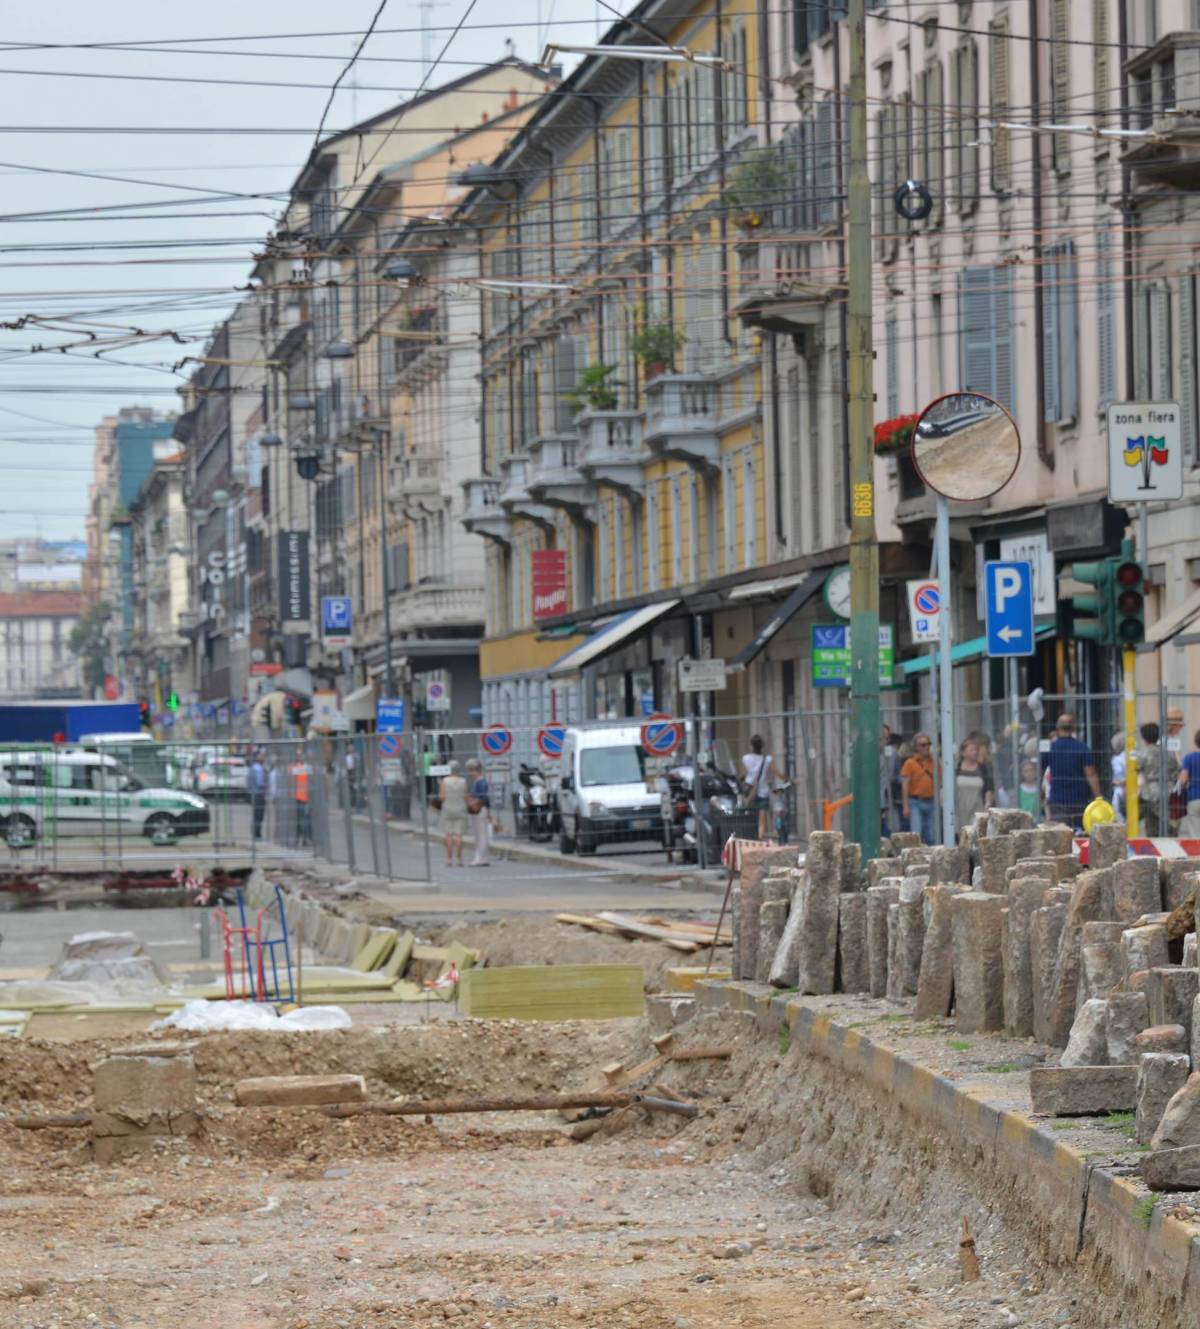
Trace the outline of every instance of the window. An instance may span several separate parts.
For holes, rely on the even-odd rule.
[[[568,431],[574,428],[575,413],[566,397],[575,389],[584,365],[586,354],[586,346],[582,338],[576,335],[561,335],[554,346],[556,397],[555,419],[559,430]]]
[[[660,556],[662,532],[660,527],[661,515],[659,491],[659,480],[649,480],[646,487],[645,523],[648,558],[647,559],[648,591],[656,590],[661,586],[660,573]]]
[[[624,544],[626,536],[624,502],[619,496],[614,499],[612,506],[614,562],[614,598],[621,599],[625,593],[625,553]]]
[[[757,495],[753,453],[747,449],[742,462],[743,518],[743,566],[747,568],[754,567],[758,560],[758,524],[756,499]]]
[[[886,387],[887,416],[890,420],[898,415],[900,409],[899,372],[899,343],[898,324],[897,313],[893,310],[888,312],[885,323]]]
[[[723,348],[722,253],[720,248],[700,240],[692,248],[684,279],[683,297],[685,328],[687,339],[684,343],[684,361],[688,372],[713,373],[719,369],[724,358]]]
[[[1112,272],[1112,235],[1108,232],[1102,232],[1097,236],[1096,268],[1098,407],[1105,408],[1116,399],[1116,303]]]
[[[597,533],[597,558],[596,597],[601,603],[609,598],[610,524],[609,502],[603,501],[598,506],[596,529]]]
[[[1070,64],[1072,49],[1070,44],[1069,17],[1069,0],[1051,0],[1050,13],[1050,93],[1052,122],[1058,124],[1067,123],[1072,117],[1070,98]],[[1052,137],[1052,158],[1054,169],[1058,175],[1068,175],[1071,169],[1070,135],[1056,132]]]
[[[944,177],[945,107],[943,66],[939,60],[935,60],[917,75],[915,101],[913,107],[913,136],[917,178],[925,183],[932,194],[935,206],[926,225],[935,226],[940,222],[944,195]]]
[[[804,57],[809,45],[829,33],[835,20],[845,15],[846,11],[844,0],[794,0],[793,13],[793,46],[796,57]],[[874,3],[869,7],[878,7]]]
[[[677,587],[683,583],[683,545],[685,537],[682,521],[681,477],[677,474],[670,477],[670,534],[672,554],[672,585]]]
[[[1010,48],[1007,16],[993,20],[989,25],[990,116],[994,123],[1010,119]],[[992,132],[991,187],[995,193],[1009,194],[1012,184],[1012,158],[1011,131],[996,126]]]
[[[739,136],[749,125],[749,86],[747,32],[740,18],[732,26],[727,43],[726,57],[730,67],[723,72],[724,116],[724,125],[727,138]]]
[[[1014,313],[1011,269],[1007,267],[965,269],[960,275],[958,284],[959,354],[959,377],[964,390],[981,392],[994,398],[1013,413],[1016,408],[1013,362],[1013,319]]]
[[[1113,50],[1110,37],[1109,6],[1112,0],[1092,0],[1092,57],[1093,65],[1091,98],[1096,109],[1101,114],[1108,109],[1111,103],[1112,63]],[[1108,147],[1102,140],[1100,146]]]
[[[734,462],[732,457],[724,456],[721,465],[721,475],[723,506],[724,573],[728,574],[736,570],[736,486]]]
[[[1200,311],[1198,307],[1198,283],[1200,279],[1195,271],[1183,273],[1180,280],[1180,395],[1184,463],[1195,467],[1200,459],[1197,454],[1197,440],[1200,423],[1200,376],[1197,372],[1196,347],[1200,329]]]
[[[1078,277],[1073,242],[1066,241],[1044,248],[1041,275],[1043,287],[1042,312],[1042,345],[1044,388],[1044,418],[1048,423],[1072,423],[1079,414],[1078,360]]]
[[[978,88],[979,66],[978,48],[974,40],[967,40],[951,53],[951,93],[955,111],[951,134],[951,178],[958,195],[959,212],[965,216],[975,209],[979,198],[979,144],[980,132]]]
[[[813,141],[815,164],[814,178],[815,194],[815,219],[817,224],[822,226],[836,223],[840,214],[840,201],[837,196],[837,154],[836,107],[832,98],[817,104],[813,130],[814,136]]]

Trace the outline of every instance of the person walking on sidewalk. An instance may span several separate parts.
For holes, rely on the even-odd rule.
[[[1077,830],[1081,825],[1084,809],[1091,800],[1103,796],[1095,756],[1086,744],[1076,737],[1075,716],[1064,712],[1056,721],[1056,735],[1042,761],[1043,769],[1049,772],[1049,791],[1048,800],[1050,820],[1064,823]]]
[[[474,851],[471,867],[490,866],[491,818],[490,787],[479,758],[471,758],[466,764],[468,791],[467,807],[473,833]]]
[[[901,769],[902,811],[911,828],[919,833],[923,843],[932,845],[934,841],[934,766],[931,737],[926,733],[917,733],[914,738],[913,753],[904,763]]]
[[[247,774],[247,781],[252,807],[252,837],[256,841],[262,838],[267,802],[268,778],[261,751],[256,751],[253,756]]]
[[[468,821],[468,783],[460,772],[460,764],[456,761],[450,761],[450,773],[442,779],[439,788],[441,827],[444,836],[447,866],[463,866],[463,843]]]

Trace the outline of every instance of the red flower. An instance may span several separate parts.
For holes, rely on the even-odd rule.
[[[904,451],[909,447],[915,427],[920,417],[916,413],[893,418],[876,424],[874,430],[874,448],[877,453],[886,454]]]

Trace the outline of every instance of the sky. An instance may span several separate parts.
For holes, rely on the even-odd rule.
[[[381,1],[210,0],[203,6],[162,5],[161,0],[55,0],[47,5],[4,6],[0,29],[0,532],[57,539],[82,535],[96,423],[126,404],[172,411],[189,368],[175,368],[186,354],[197,354],[246,281],[256,243],[270,231],[282,201],[311,147],[333,84],[369,25]],[[399,103],[421,86],[425,42],[437,63],[428,87],[503,56],[510,37],[519,57],[536,61],[548,41],[591,42],[614,21],[610,8],[593,0],[386,0],[376,29],[327,112],[324,132],[341,129]],[[172,332],[182,339],[126,340],[138,332]]]

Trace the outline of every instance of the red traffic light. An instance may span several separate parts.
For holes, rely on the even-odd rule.
[[[1118,564],[1114,573],[1114,579],[1119,586],[1126,587],[1140,587],[1142,580],[1142,569],[1138,563],[1126,561]]]

